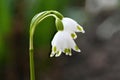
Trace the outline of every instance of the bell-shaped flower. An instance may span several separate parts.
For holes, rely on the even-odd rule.
[[[69,33],[69,32],[62,30],[64,31],[58,31],[55,35],[51,43],[52,45],[52,51],[50,55],[50,57],[56,56],[54,57],[56,57],[60,56],[62,52],[66,54],[67,55],[71,55],[69,56],[73,55],[71,53],[71,49],[76,50],[74,51],[80,52],[80,50],[77,46],[73,39]]]
[[[85,33],[85,32],[82,26],[81,26],[74,20],[70,18],[64,17],[62,20],[63,25],[64,27],[64,31],[66,31],[70,33],[73,39],[76,39],[77,37],[76,33],[74,32],[80,32]]]

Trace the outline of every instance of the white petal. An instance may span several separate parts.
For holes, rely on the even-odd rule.
[[[76,44],[73,48],[73,50],[78,51],[76,52],[81,52],[81,51]]]
[[[74,32],[80,32],[84,33],[84,31],[82,27],[83,26],[81,26],[74,20],[70,18],[65,17],[65,18],[62,19],[63,24],[64,28],[65,31]]]
[[[75,50],[75,51],[79,52],[80,50],[77,46],[76,48],[76,44],[73,39],[69,33],[70,32],[64,31],[58,31],[55,35],[51,43],[52,45],[52,52],[50,56],[51,57],[53,57],[55,54],[55,58],[56,57],[60,56],[63,51],[66,55],[67,55],[71,56],[72,54],[71,53],[71,49]]]
[[[55,35],[52,41],[52,45],[56,45],[56,46],[58,50],[65,50],[63,49],[67,47],[67,44],[65,40],[66,40],[69,34],[67,32],[63,31],[58,31]]]
[[[50,57],[52,57],[56,54],[54,52],[51,52]]]

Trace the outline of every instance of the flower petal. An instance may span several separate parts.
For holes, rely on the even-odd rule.
[[[51,52],[50,57],[52,57],[56,54],[54,52]]]
[[[78,51],[76,52],[80,52],[82,51],[78,48],[77,44],[76,46],[74,46],[73,50]]]
[[[77,37],[76,33],[71,33],[71,37],[74,39],[78,38]]]
[[[64,28],[65,31],[72,32],[80,32],[84,33],[85,32],[82,27],[83,26],[81,26],[74,20],[70,18],[65,17],[65,18],[62,19],[63,24]]]
[[[80,32],[85,33],[84,29],[83,31],[83,26],[82,28],[79,24],[79,26],[77,26],[77,30]]]
[[[61,51],[57,51],[57,52],[55,56],[55,57],[59,57],[61,55]]]
[[[76,37],[76,35],[77,34],[73,33],[74,35],[71,35],[69,32],[65,31],[58,31],[55,35],[51,43],[52,45],[52,52],[50,56],[51,57],[53,57],[55,54],[55,58],[56,57],[60,56],[63,51],[66,55],[72,56],[70,55],[72,55],[71,50],[72,49],[78,52],[80,52],[80,50],[76,45],[76,44],[73,39],[74,37],[75,39],[74,34]],[[73,36],[73,37],[72,38],[72,36]]]

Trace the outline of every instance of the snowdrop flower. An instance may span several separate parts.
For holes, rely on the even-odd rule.
[[[82,27],[83,26],[81,26],[74,20],[70,18],[65,17],[62,19],[63,27],[64,25],[64,30],[70,33],[73,39],[76,39],[77,37],[76,33],[74,32],[80,32],[85,33],[85,32]]]
[[[56,11],[52,10],[48,11],[44,11],[39,13],[33,17],[30,24],[29,35],[29,55],[30,61],[29,59],[30,63],[30,80],[35,80],[35,76],[34,63],[34,48],[33,43],[34,33],[37,26],[40,22],[49,17],[54,17],[55,19],[55,21],[56,27],[58,31],[55,35],[51,43],[52,47],[52,51],[50,55],[50,57],[56,56],[54,57],[56,57],[60,56],[62,52],[66,54],[67,55],[71,56],[72,55],[71,50],[72,49],[78,52],[81,52],[80,49],[79,49],[74,41],[75,38],[77,38],[77,36],[75,32],[80,32],[84,33],[85,32],[81,26],[75,21],[69,18],[64,18],[62,14]]]
[[[63,51],[66,55],[67,55],[71,56],[72,54],[71,53],[71,49],[76,50],[74,51],[80,52],[80,50],[77,46],[73,39],[69,33],[69,32],[62,30],[64,31],[58,31],[55,35],[51,43],[52,45],[52,51],[50,55],[50,57],[56,56],[54,57],[56,57],[60,56]]]

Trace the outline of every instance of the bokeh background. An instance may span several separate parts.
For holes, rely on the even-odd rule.
[[[120,0],[0,0],[0,80],[29,80],[29,52],[28,54],[29,46],[29,27],[32,17],[36,14],[42,11],[47,10],[57,10],[63,14],[64,16],[72,18],[82,25],[86,32],[85,34],[79,33],[77,33],[78,37],[77,40],[75,40],[82,52],[78,53],[74,51],[72,51],[73,55],[70,57],[63,54],[60,57],[56,58],[50,58],[49,55],[51,51],[51,41],[53,37],[53,36],[56,32],[56,30],[54,22],[54,18],[51,17],[45,20],[41,23],[38,26],[35,32],[34,41],[34,46],[35,50],[34,52],[36,80],[120,80]]]

